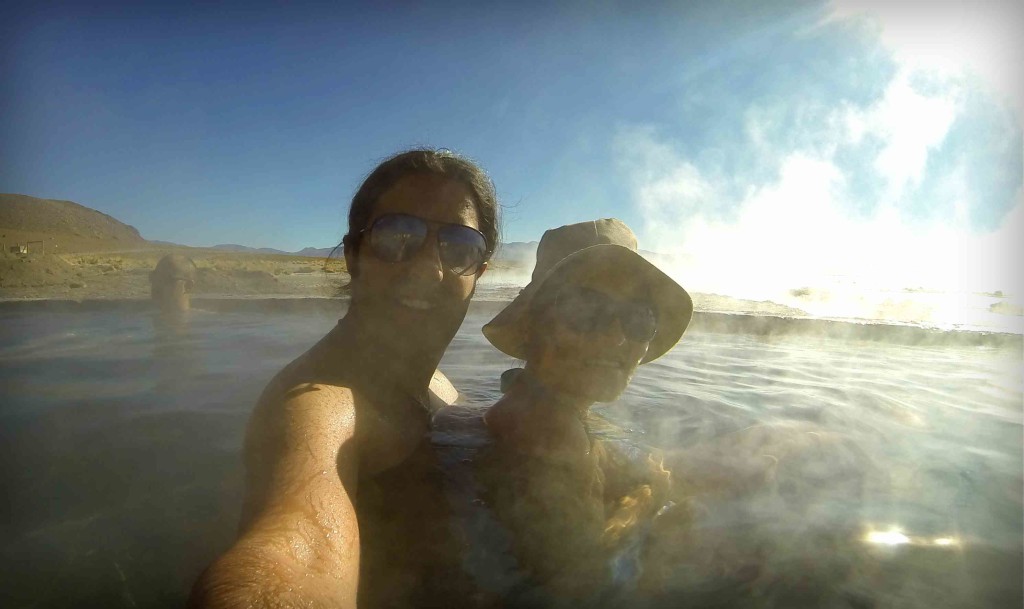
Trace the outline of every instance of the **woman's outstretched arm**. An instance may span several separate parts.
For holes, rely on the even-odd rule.
[[[246,449],[248,465],[263,471],[250,472],[242,534],[234,545],[203,573],[193,588],[189,606],[212,608],[303,606],[308,607],[356,607],[359,566],[359,536],[354,503],[358,472],[358,456],[355,437],[355,400],[348,388],[317,384],[300,386],[285,394],[279,403],[260,404],[250,426]]]

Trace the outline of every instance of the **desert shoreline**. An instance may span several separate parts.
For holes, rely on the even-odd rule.
[[[67,299],[72,300],[126,298],[148,298],[150,290],[149,275],[161,257],[171,253],[186,255],[195,263],[196,275],[193,293],[197,296],[248,296],[269,294],[312,297],[336,295],[348,278],[343,260],[280,255],[233,253],[185,248],[142,248],[137,250],[82,252],[58,254],[31,254],[19,256],[6,253],[0,256],[0,299]]]

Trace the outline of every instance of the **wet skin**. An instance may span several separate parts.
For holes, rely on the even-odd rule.
[[[163,314],[171,315],[181,313],[190,309],[190,294],[193,282],[191,280],[159,277],[153,277],[151,281],[151,299],[158,307]]]
[[[239,541],[203,574],[193,590],[191,606],[214,607],[287,606],[354,607],[359,593],[361,540],[358,519],[359,488],[389,470],[403,466],[420,445],[429,427],[429,410],[454,401],[458,394],[435,368],[464,317],[480,271],[474,276],[456,276],[441,267],[434,226],[426,243],[410,260],[392,264],[375,259],[366,245],[345,249],[352,280],[352,299],[348,312],[333,331],[274,378],[265,390],[251,418],[246,438],[247,492]],[[477,216],[469,191],[460,183],[429,175],[409,175],[379,197],[370,220],[387,213],[406,213],[437,223],[457,223],[477,228]]]

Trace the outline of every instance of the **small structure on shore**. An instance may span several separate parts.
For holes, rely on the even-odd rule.
[[[23,243],[19,243],[12,245],[8,248],[9,253],[21,256],[27,255],[31,252],[29,246],[33,244],[42,243],[41,239],[36,241],[31,241]]]

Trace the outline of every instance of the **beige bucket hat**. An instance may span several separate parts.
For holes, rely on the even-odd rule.
[[[617,219],[609,218],[568,225],[545,231],[537,250],[537,261],[530,282],[511,303],[482,328],[483,334],[496,348],[517,359],[525,359],[533,303],[540,295],[565,283],[569,278],[604,268],[622,268],[630,274],[646,277],[657,319],[657,331],[641,364],[650,362],[670,350],[680,339],[692,318],[693,306],[691,297],[680,285],[637,253],[637,238],[626,224]]]

